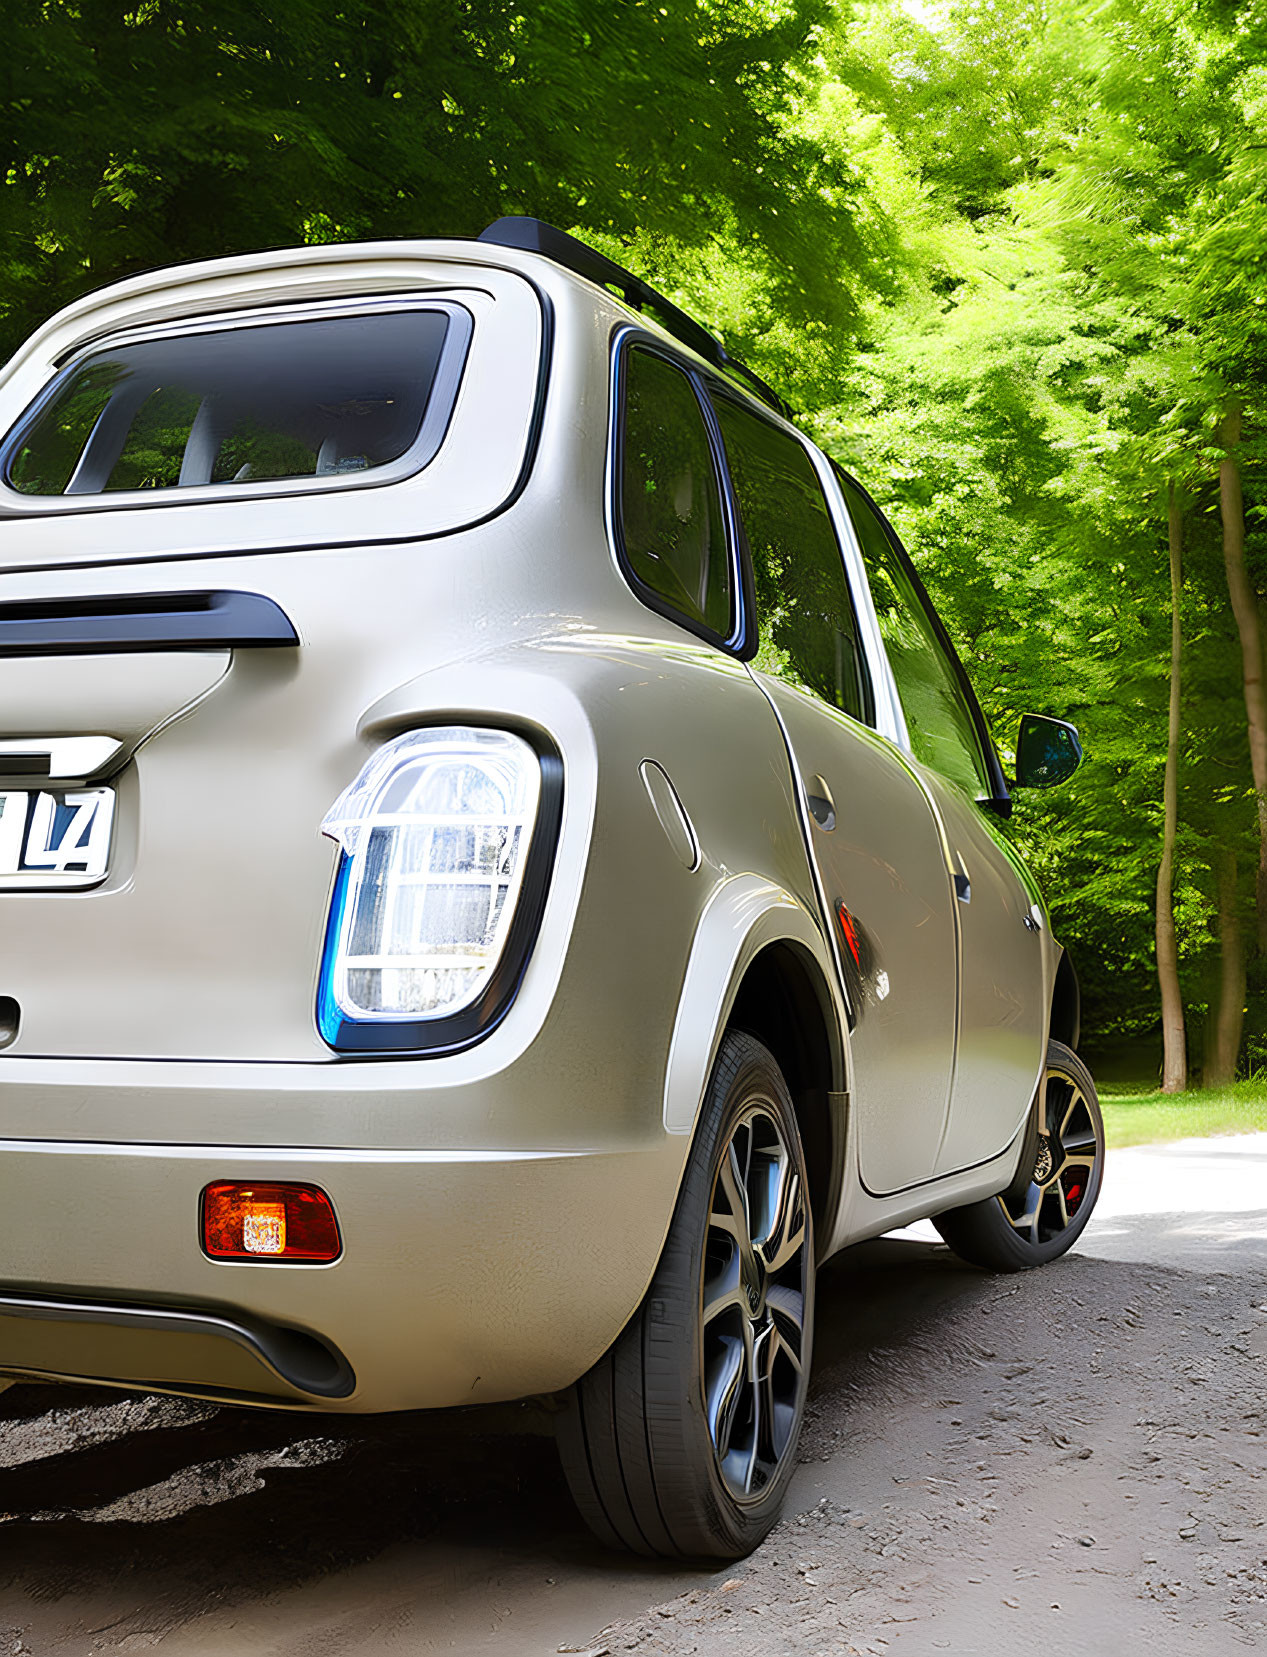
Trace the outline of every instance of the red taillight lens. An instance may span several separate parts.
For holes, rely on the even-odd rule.
[[[341,1253],[341,1241],[331,1200],[321,1188],[303,1184],[222,1181],[207,1185],[201,1197],[201,1232],[203,1248],[211,1258],[259,1261],[273,1260],[320,1263],[334,1261]]]

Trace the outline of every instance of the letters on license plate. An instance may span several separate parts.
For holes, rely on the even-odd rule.
[[[0,889],[20,887],[84,887],[100,881],[107,873],[115,799],[113,788],[65,790],[0,790]]]

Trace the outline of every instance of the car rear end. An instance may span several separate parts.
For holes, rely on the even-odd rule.
[[[602,901],[581,902],[595,820],[598,764],[586,693],[594,665],[565,645],[614,580],[606,554],[578,573],[568,553],[579,543],[601,549],[607,361],[577,283],[546,291],[509,257],[477,260],[462,243],[267,254],[136,279],[70,308],[29,342],[0,385],[0,899],[0,1373],[103,1381],[295,1407],[391,1409],[505,1398],[566,1385],[603,1351],[643,1292],[667,1222],[685,1149],[658,1122],[665,1053],[652,1041],[602,1080],[603,1109],[580,1117],[575,1102],[595,1094],[596,966],[610,955],[613,916]],[[670,1031],[677,985],[665,981],[637,1013]],[[604,836],[609,858],[628,849],[620,825]],[[593,441],[572,440],[588,410]],[[628,1223],[611,1226],[613,1191]]]

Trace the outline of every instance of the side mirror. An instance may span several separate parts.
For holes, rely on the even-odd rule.
[[[1052,787],[1067,780],[1076,770],[1082,758],[1082,747],[1077,729],[1070,723],[1045,716],[1027,713],[1021,717],[1017,745],[1015,787],[1043,788]]]

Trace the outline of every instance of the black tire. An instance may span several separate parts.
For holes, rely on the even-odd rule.
[[[661,1259],[644,1301],[612,1348],[568,1393],[557,1425],[560,1454],[571,1492],[590,1527],[607,1544],[646,1555],[691,1559],[734,1559],[753,1550],[776,1521],[795,1464],[811,1359],[814,1284],[812,1228],[804,1157],[791,1100],[777,1063],[763,1045],[733,1030],[722,1041]]]
[[[1066,1253],[1086,1226],[1101,1189],[1105,1149],[1104,1128],[1093,1078],[1079,1057],[1063,1043],[1049,1042],[1045,1077],[1036,1122],[1031,1122],[1022,1151],[1022,1162],[1012,1186],[999,1195],[933,1216],[933,1222],[950,1248],[965,1261],[989,1270],[1015,1272],[1046,1264]]]

